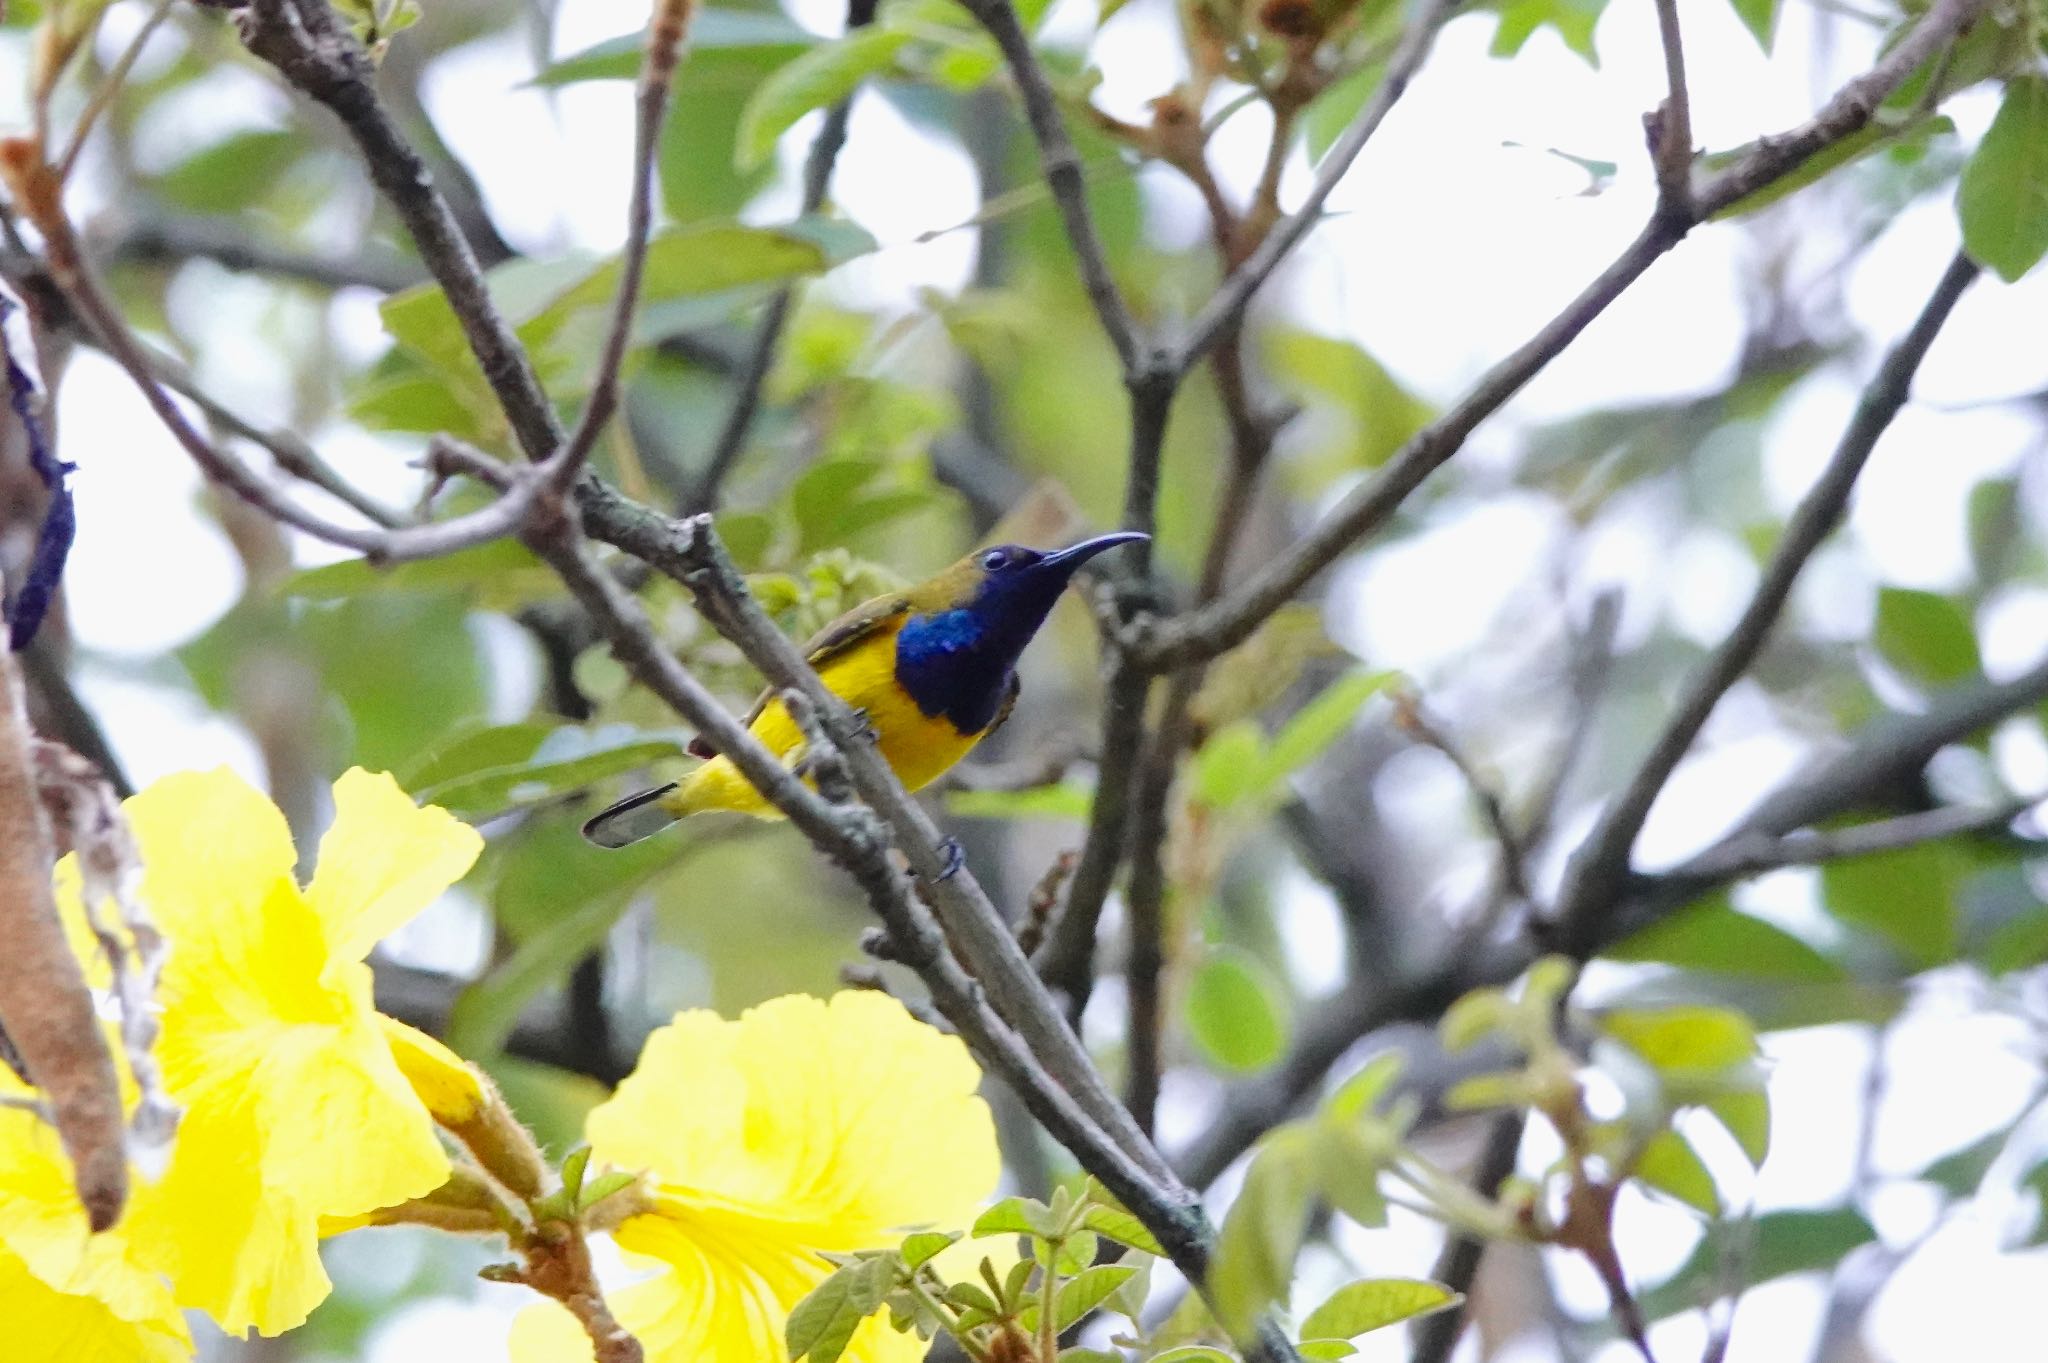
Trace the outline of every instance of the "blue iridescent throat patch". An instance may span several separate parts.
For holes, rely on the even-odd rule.
[[[1008,686],[1014,659],[991,635],[985,622],[972,609],[962,607],[910,617],[897,635],[895,676],[925,716],[946,716],[963,735],[982,732],[993,722]]]

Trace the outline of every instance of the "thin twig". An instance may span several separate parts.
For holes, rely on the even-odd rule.
[[[1661,210],[1611,265],[1536,336],[1486,373],[1466,396],[1409,440],[1373,479],[1342,499],[1326,518],[1239,587],[1215,603],[1167,621],[1143,622],[1127,643],[1143,662],[1158,671],[1225,651],[1248,637],[1257,624],[1364,536],[1377,529],[1421,482],[1460,448],[1473,429],[1502,406],[1570,344],[1582,330],[1695,225],[1795,171],[1817,153],[1866,126],[1884,100],[1928,58],[1982,12],[1988,0],[1941,0],[1869,71],[1845,84],[1813,119],[1785,133],[1763,138],[1747,156],[1696,188],[1690,214],[1680,216]]]
[[[1150,366],[1127,305],[1114,280],[1088,206],[1084,169],[1059,112],[1057,97],[1009,0],[962,0],[966,7],[988,31],[1007,61],[1040,152],[1041,170],[1055,201],[1092,304],[1127,376],[1137,374]]]
[[[681,509],[688,513],[716,510],[723,483],[745,447],[759,410],[762,393],[796,297],[794,285],[781,288],[768,303],[735,384],[735,392],[703,472]],[[846,140],[852,100],[851,95],[832,104],[806,157],[800,212],[806,216],[820,212],[826,202],[836,162]],[[877,0],[849,0],[846,25],[848,33],[871,25],[877,9]]]
[[[155,355],[153,369],[156,380],[197,407],[217,427],[266,451],[282,471],[335,497],[372,524],[391,530],[406,526],[405,519],[345,479],[306,440],[287,428],[265,429],[248,420],[197,385],[181,365],[168,356]]]
[[[629,345],[643,281],[652,227],[655,168],[669,97],[695,0],[659,0],[649,20],[636,96],[634,168],[628,213],[628,232],[622,254],[620,280],[611,322],[583,413],[569,438],[542,462],[539,477],[551,497],[566,492],[579,477],[600,433],[618,405],[621,369]]]
[[[1426,0],[1392,57],[1369,103],[1325,155],[1301,208],[1275,225],[1262,243],[1229,275],[1192,322],[1169,362],[1176,373],[1185,373],[1234,326],[1256,292],[1317,223],[1328,198],[1403,94],[1426,58],[1437,32],[1459,0]]]
[[[156,5],[111,69],[99,83],[79,118],[68,146],[55,165],[58,181],[68,181],[78,158],[97,120],[112,101],[149,40],[171,12],[174,0],[157,0]]]
[[[1665,103],[1645,120],[1653,136],[1652,152],[1662,209],[1684,217],[1691,212],[1693,144],[1682,34],[1677,11],[1677,0],[1655,0],[1660,37],[1666,70],[1668,94]]]
[[[1093,990],[1096,937],[1102,910],[1129,842],[1124,835],[1132,811],[1136,768],[1144,743],[1144,718],[1152,677],[1113,638],[1105,639],[1108,673],[1104,686],[1103,723],[1096,788],[1083,843],[1065,901],[1034,967],[1044,980],[1067,997],[1067,1017],[1076,1024]],[[1155,376],[1130,384],[1132,428],[1124,511],[1124,526],[1150,533],[1155,529],[1163,444],[1173,383]],[[1155,607],[1151,577],[1153,544],[1146,540],[1130,546],[1126,559],[1131,571],[1115,592],[1119,616],[1126,622]]]
[[[1458,1342],[1468,1318],[1469,1297],[1488,1244],[1484,1238],[1455,1230],[1446,1242],[1430,1276],[1468,1299],[1422,1320],[1416,1328],[1413,1350],[1407,1363],[1446,1363]],[[1514,1169],[1528,1119],[1526,1112],[1516,1111],[1497,1116],[1490,1125],[1485,1146],[1471,1176],[1470,1184],[1474,1193],[1491,1202]]]
[[[383,563],[442,556],[514,533],[530,516],[544,481],[538,476],[520,478],[492,505],[443,522],[400,529],[367,529],[341,524],[297,504],[197,430],[157,378],[151,359],[121,313],[108,298],[87,261],[61,202],[61,183],[46,162],[11,161],[4,167],[17,201],[42,234],[49,273],[102,348],[130,378],[158,418],[208,478],[280,522]]]
[[[1801,829],[1776,837],[1758,832],[1720,845],[1688,861],[1671,878],[1720,884],[1792,866],[1820,865],[1833,861],[1898,851],[1945,839],[2001,831],[2048,799],[2048,794],[2034,793],[1984,808],[1961,806],[1942,808],[1828,830]]]
[[[1965,288],[1976,278],[1980,267],[1960,252],[1950,263],[1916,321],[1875,373],[1830,461],[1788,521],[1785,533],[1735,626],[1688,681],[1684,695],[1637,770],[1574,855],[1555,915],[1561,942],[1570,950],[1583,940],[1591,920],[1609,904],[1629,873],[1631,850],[1653,804],[1727,690],[1742,676],[1766,643],[1812,553],[1834,529],[1875,446],[1904,405],[1917,369]]]
[[[1499,849],[1498,872],[1508,893],[1525,901],[1531,898],[1526,868],[1525,845],[1520,834],[1514,829],[1501,797],[1491,781],[1423,707],[1419,696],[1405,689],[1395,696],[1395,719],[1401,729],[1422,744],[1437,751],[1452,763],[1476,802]]]
[[[258,273],[328,289],[359,287],[392,294],[420,282],[425,275],[418,265],[392,253],[365,248],[351,255],[295,248],[259,239],[238,223],[154,212],[117,232],[104,247],[96,234],[92,245],[111,261],[145,265],[173,265],[195,259],[209,260],[231,271]]]
[[[1533,944],[1519,943],[1457,947],[1423,971],[1394,981],[1357,980],[1306,1013],[1296,1027],[1294,1047],[1272,1069],[1227,1091],[1205,1133],[1175,1163],[1186,1183],[1201,1188],[1213,1182],[1262,1134],[1299,1107],[1337,1061],[1372,1033],[1400,1023],[1430,1022],[1471,989],[1507,983],[1520,974],[1539,954]],[[1936,752],[2048,699],[2048,656],[2024,673],[2005,682],[1980,682],[1956,688],[1919,713],[1879,720],[1858,732],[1843,753],[1808,765],[1761,801],[1717,847],[1701,854],[1703,860],[1758,834],[1775,837],[1865,807],[1872,798],[1925,766]],[[1597,950],[1684,907],[1712,885],[1686,878],[1690,864],[1656,876],[1635,876],[1615,911],[1595,924],[1589,950]]]

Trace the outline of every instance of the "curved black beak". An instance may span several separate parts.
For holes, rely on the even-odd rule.
[[[1150,536],[1142,532],[1120,531],[1094,537],[1045,555],[1036,566],[1042,569],[1056,569],[1071,574],[1092,558],[1105,551],[1123,544],[1148,540]]]

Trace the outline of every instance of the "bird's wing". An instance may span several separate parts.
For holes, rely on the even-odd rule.
[[[820,669],[831,660],[867,639],[910,610],[911,604],[907,595],[893,594],[874,598],[854,608],[826,625],[804,645],[805,658],[814,669]],[[775,693],[773,688],[764,690],[742,720],[742,727],[750,728],[766,708]],[[690,740],[686,750],[692,755],[708,759],[717,755],[716,750],[701,734]]]

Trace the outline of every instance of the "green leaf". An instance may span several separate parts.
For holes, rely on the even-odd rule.
[[[580,1195],[586,1170],[592,1155],[591,1146],[579,1145],[564,1158],[560,1171],[562,1191],[566,1193],[572,1204]]]
[[[1268,1134],[1257,1147],[1240,1192],[1230,1208],[1220,1232],[1212,1264],[1210,1284],[1217,1319],[1233,1339],[1245,1337],[1259,1316],[1287,1293],[1306,1226],[1312,1189],[1310,1133],[1298,1126],[1283,1126]]]
[[[1059,1239],[1057,1251],[1051,1257],[1051,1265],[1062,1278],[1070,1278],[1079,1274],[1094,1263],[1099,1245],[1097,1238],[1091,1231],[1073,1231]],[[1040,1251],[1038,1257],[1042,1265],[1046,1261],[1043,1243],[1035,1247]]]
[[[579,1195],[580,1206],[586,1209],[592,1208],[639,1182],[639,1175],[625,1171],[617,1171],[602,1176],[587,1183]]]
[[[889,1257],[872,1257],[856,1261],[834,1272],[790,1311],[784,1330],[790,1360],[807,1358],[813,1363],[836,1363],[861,1321],[881,1306],[893,1281],[898,1267]]]
[[[1309,765],[1349,732],[1361,708],[1400,676],[1393,671],[1355,671],[1333,682],[1287,721],[1273,739],[1266,754],[1263,774],[1267,789],[1275,788],[1287,777]]]
[[[1241,951],[1227,947],[1212,950],[1197,969],[1188,988],[1186,1007],[1190,1036],[1200,1050],[1220,1068],[1238,1072],[1256,1071],[1274,1062],[1284,1051],[1288,1034],[1282,988],[1263,963]]]
[[[361,559],[351,559],[299,571],[284,580],[280,589],[287,594],[312,601],[342,601],[365,596],[418,594],[437,591],[462,593],[467,602],[483,609],[510,610],[560,590],[551,570],[515,540],[503,539],[445,556],[379,568]]]
[[[1152,1255],[1164,1257],[1165,1251],[1150,1231],[1132,1214],[1118,1207],[1099,1205],[1092,1205],[1083,1216],[1083,1225],[1105,1238]]]
[[[1253,716],[1280,699],[1297,682],[1307,664],[1316,659],[1339,656],[1344,652],[1328,638],[1320,607],[1296,601],[1282,606],[1259,625],[1249,638],[1210,665],[1190,710],[1208,732]]]
[[[1733,1010],[1693,1005],[1609,1012],[1601,1019],[1602,1027],[1662,1073],[1687,1077],[1715,1075],[1750,1061],[1757,1052],[1754,1030],[1748,1019]]]
[[[2035,1221],[2020,1242],[2021,1247],[2031,1247],[2048,1243],[2048,1160],[2041,1160],[2018,1180],[2019,1189],[2032,1193],[2035,1203]]]
[[[1031,1235],[1049,1239],[1057,1237],[1060,1228],[1047,1204],[1021,1196],[1014,1196],[998,1202],[983,1212],[974,1223],[970,1234],[975,1238],[1005,1235]]]
[[[1435,407],[1403,387],[1374,356],[1352,341],[1300,330],[1282,329],[1268,333],[1269,366],[1278,380],[1304,400],[1334,417],[1338,437],[1319,451],[1311,452],[1293,470],[1295,485],[1316,492],[1338,477],[1382,465],[1437,414]]]
[[[1766,55],[1772,50],[1776,24],[1780,7],[1780,0],[1730,0],[1737,17],[1752,34]]]
[[[1990,974],[2003,975],[2033,967],[2048,960],[2048,906],[2037,906],[2013,916],[1991,933],[1974,954]]]
[[[1916,682],[1930,686],[1945,686],[1980,675],[1982,668],[1974,626],[1964,607],[1948,597],[1925,591],[1888,587],[1879,591],[1873,642],[1884,659]]]
[[[1062,1331],[1111,1297],[1137,1270],[1131,1265],[1099,1265],[1086,1268],[1060,1285],[1055,1301],[1055,1327]],[[1039,1307],[1035,1303],[1020,1313],[1020,1322],[1028,1329],[1036,1328]]]
[[[1308,104],[1300,119],[1310,162],[1319,162],[1352,123],[1385,78],[1385,61],[1365,63],[1333,82]]]
[[[905,1238],[900,1245],[900,1254],[906,1266],[914,1269],[929,1261],[961,1238],[958,1233],[928,1231],[915,1233]]]
[[[514,840],[492,846],[495,916],[519,943],[512,953],[459,995],[451,1013],[447,1042],[465,1056],[488,1056],[501,1049],[527,1003],[542,990],[561,980],[574,963],[602,942],[637,890],[651,878],[676,867],[676,848],[656,840],[617,851],[593,848],[579,836],[573,822],[543,819],[526,826]]]
[[[1821,868],[1822,899],[1829,913],[1842,921],[1878,934],[1894,945],[1914,968],[1927,969],[1953,959],[1958,949],[1961,887],[1969,865],[1967,851],[1950,843],[1929,843],[1898,850],[1833,861]]]
[[[754,227],[732,222],[698,222],[671,228],[658,235],[647,250],[642,305],[720,294],[747,286],[778,284],[815,274],[875,248],[873,237],[851,223],[808,217],[776,228]],[[519,329],[523,338],[547,339],[577,312],[610,307],[618,287],[619,259],[613,256],[558,295]]]
[[[689,42],[691,56],[727,48],[753,48],[771,52],[793,54],[818,42],[816,37],[775,10],[739,10],[705,6],[698,9],[691,19]],[[532,79],[534,85],[556,87],[579,82],[610,79],[631,80],[638,74],[644,49],[644,33],[638,29],[598,44],[551,64]]]
[[[1538,29],[1547,26],[1554,29],[1566,47],[1581,57],[1590,65],[1599,65],[1593,43],[1594,31],[1605,6],[1605,0],[1505,0],[1499,7],[1499,21],[1490,51],[1496,57],[1514,57]]]
[[[1210,809],[1222,811],[1231,809],[1259,794],[1263,772],[1264,740],[1258,724],[1252,719],[1242,719],[1226,725],[1210,734],[1197,753],[1194,762],[1194,783],[1196,798]]]
[[[988,790],[954,789],[945,793],[947,812],[959,817],[1012,819],[1059,819],[1082,821],[1088,817],[1093,797],[1093,788],[1077,781],[1020,790]]]
[[[1634,1174],[1641,1182],[1682,1202],[1710,1217],[1720,1216],[1721,1202],[1711,1175],[1690,1142],[1675,1130],[1665,1129],[1657,1132],[1645,1146],[1634,1169]]]
[[[1341,1360],[1353,1356],[1358,1350],[1349,1340],[1327,1339],[1303,1339],[1296,1347],[1303,1358],[1314,1360]]]
[[[1303,1320],[1300,1334],[1305,1338],[1348,1340],[1392,1324],[1448,1308],[1462,1300],[1462,1295],[1441,1284],[1426,1280],[1391,1278],[1360,1280],[1340,1288]]]
[[[1732,1288],[1738,1290],[1797,1273],[1834,1270],[1852,1250],[1875,1239],[1875,1230],[1859,1212],[1848,1208],[1768,1212],[1747,1223],[1730,1223],[1721,1234],[1708,1235],[1670,1280],[1638,1296],[1648,1318],[1660,1319],[1720,1298]]]
[[[1763,920],[1735,911],[1724,895],[1715,895],[1690,905],[1646,927],[1603,951],[1608,959],[1629,962],[1651,962],[1740,977],[1802,983],[1838,981],[1847,977],[1841,967],[1803,940]]]
[[[1752,1165],[1761,1165],[1768,1151],[1770,1134],[1770,1112],[1768,1095],[1760,1090],[1736,1090],[1712,1096],[1702,1106],[1712,1114],[1737,1142]]]
[[[1310,1156],[1314,1191],[1331,1209],[1361,1226],[1376,1229],[1387,1225],[1387,1201],[1380,1185],[1380,1176],[1398,1139],[1388,1124],[1376,1117],[1368,1116],[1347,1121],[1335,1120],[1325,1110],[1309,1127],[1313,1134]]]
[[[1451,1053],[1461,1052],[1506,1029],[1514,1017],[1517,1007],[1502,989],[1491,987],[1483,987],[1471,991],[1454,1001],[1439,1020],[1438,1031],[1441,1044]]]
[[[306,647],[320,679],[345,708],[352,730],[351,761],[372,770],[392,770],[404,766],[461,722],[477,720],[487,706],[485,667],[479,642],[470,630],[467,603],[449,593],[364,597],[299,613],[290,629]]]
[[[1374,1056],[1333,1092],[1323,1105],[1323,1113],[1334,1120],[1345,1121],[1358,1120],[1373,1110],[1405,1068],[1405,1057],[1399,1050],[1389,1050]]]
[[[451,774],[436,782],[412,787],[415,798],[422,804],[435,804],[472,820],[552,800],[615,776],[684,755],[684,740],[676,737],[650,737],[628,728],[592,731],[566,726],[549,733],[526,758]],[[488,742],[486,735],[472,735],[468,743]],[[532,726],[511,726],[522,733]]]
[[[1974,1196],[1982,1184],[1986,1173],[2006,1146],[2012,1133],[2009,1129],[2001,1129],[1932,1162],[1916,1176],[1919,1180],[1935,1184],[1955,1200]]]
[[[867,77],[889,68],[912,35],[886,27],[863,28],[807,51],[781,67],[755,91],[742,112],[734,155],[736,168],[744,172],[767,162],[779,137],[807,113],[849,97]]]
[[[262,199],[310,146],[301,133],[277,130],[254,130],[235,133],[191,155],[154,181],[158,194],[183,207],[223,216],[245,209]]]
[[[1152,1356],[1148,1363],[1238,1363],[1228,1353],[1208,1345],[1181,1345]]]
[[[1972,257],[2010,283],[2027,274],[2048,250],[2048,79],[2036,73],[2010,78],[1997,115],[1962,172],[1956,200],[1966,249]]]

